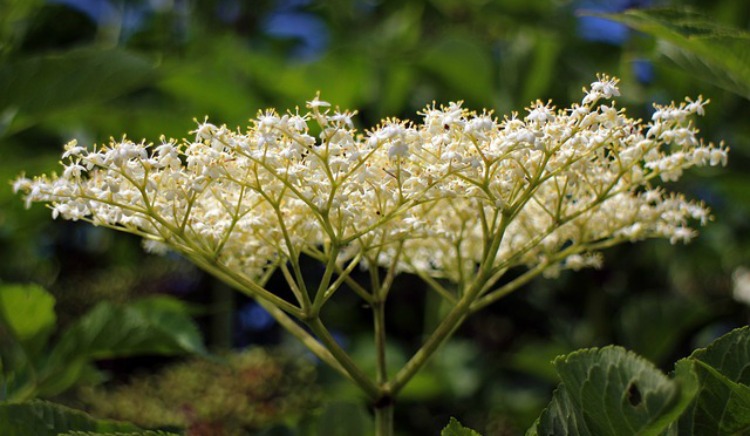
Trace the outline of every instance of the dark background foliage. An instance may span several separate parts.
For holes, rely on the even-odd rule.
[[[716,218],[690,246],[673,246],[662,240],[608,249],[604,269],[563,274],[557,279],[536,281],[469,320],[431,365],[410,384],[397,410],[397,428],[417,434],[435,434],[453,416],[486,434],[516,434],[527,428],[548,401],[556,379],[549,360],[572,349],[614,343],[633,349],[669,371],[674,359],[747,321],[747,307],[732,296],[750,262],[750,177],[746,173],[750,156],[750,106],[746,99],[702,80],[659,55],[658,42],[621,24],[586,15],[581,11],[618,12],[630,8],[673,6],[670,1],[524,0],[337,0],[322,2],[303,0],[0,0],[0,179],[10,180],[23,171],[32,174],[54,170],[63,143],[74,137],[88,145],[126,134],[131,138],[185,137],[206,114],[213,122],[242,127],[260,108],[294,109],[321,91],[322,98],[344,108],[358,109],[357,123],[364,129],[386,116],[409,118],[428,103],[464,100],[468,108],[493,108],[500,115],[524,108],[532,99],[553,99],[560,107],[581,99],[581,89],[601,71],[622,78],[620,103],[634,116],[649,119],[652,101],[663,103],[701,94],[713,101],[699,124],[706,140],[727,142],[733,148],[728,169],[694,171],[673,188],[710,204]],[[258,305],[238,296],[176,256],[158,257],[143,253],[136,238],[78,223],[53,221],[41,206],[27,210],[7,185],[0,193],[0,281],[41,284],[56,296],[60,329],[102,300],[125,301],[160,292],[200,304],[199,318],[209,345],[217,350],[284,343],[287,338]],[[393,360],[402,361],[416,349],[423,331],[433,324],[440,308],[413,277],[399,277],[387,309]],[[370,313],[351,296],[342,296],[325,310],[341,341],[368,368]],[[681,1],[720,25],[748,29],[750,11],[741,1]],[[125,380],[136,367],[146,372],[163,363],[156,358],[104,363],[115,379]],[[354,392],[321,368],[327,402],[356,398]],[[310,278],[320,274],[319,265],[306,263]],[[271,287],[284,287],[281,278],[271,280]]]

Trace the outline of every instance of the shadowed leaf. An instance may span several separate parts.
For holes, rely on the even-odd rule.
[[[135,432],[139,429],[132,424],[103,420],[98,420],[80,411],[52,403],[38,400],[24,403],[0,404],[0,434],[7,436],[56,436],[61,433],[73,431],[83,431],[103,433],[121,432],[126,434]]]
[[[678,367],[691,366],[697,375],[700,382],[700,389],[695,399],[679,422],[679,434],[691,435],[714,434],[746,434],[750,429],[750,327],[744,327],[733,331],[715,341],[706,348],[697,350],[689,357],[678,362]]]
[[[40,395],[54,395],[63,391],[73,385],[85,372],[91,360],[149,354],[173,355],[191,353],[202,354],[206,352],[202,342],[200,333],[188,313],[188,308],[177,300],[166,297],[151,297],[126,306],[116,306],[106,302],[99,304],[63,334],[43,368],[45,382],[40,388]]]
[[[678,373],[675,378],[669,378],[648,361],[639,356],[620,347],[611,346],[606,348],[581,350],[557,358],[554,364],[562,382],[556,391],[550,404],[527,434],[538,435],[575,434],[580,435],[658,435],[667,429],[669,425],[677,419],[693,397],[696,389],[691,373]]]

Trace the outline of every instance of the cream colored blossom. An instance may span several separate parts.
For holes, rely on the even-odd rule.
[[[333,255],[340,275],[348,265],[379,266],[455,281],[459,289],[478,277],[495,282],[510,268],[520,266],[554,275],[558,270],[600,266],[599,250],[618,243],[653,238],[685,243],[697,235],[690,223],[706,224],[710,215],[704,205],[667,192],[660,184],[678,179],[690,166],[726,165],[727,147],[701,142],[691,116],[703,114],[705,102],[702,98],[658,107],[648,125],[630,118],[609,99],[620,95],[616,79],[602,76],[587,89],[581,103],[560,110],[548,102],[536,101],[524,112],[497,119],[491,112],[474,113],[459,103],[425,108],[418,123],[391,119],[364,133],[353,128],[353,112],[342,111],[317,97],[307,103],[308,113],[262,111],[245,132],[201,121],[190,139],[179,141],[163,139],[157,145],[123,139],[89,150],[72,142],[65,146],[62,174],[15,180],[13,189],[24,192],[27,205],[36,202],[48,203],[55,218],[85,221],[144,236],[148,250],[162,252],[166,246],[209,269],[218,267],[239,275],[232,280],[258,281],[266,272],[306,254],[325,262]]]

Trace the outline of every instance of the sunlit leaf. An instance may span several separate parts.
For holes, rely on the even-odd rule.
[[[54,328],[56,320],[54,309],[55,303],[55,298],[39,285],[4,285],[0,287],[0,320],[9,331],[8,333],[24,348],[29,355],[33,355],[45,345],[50,334]]]

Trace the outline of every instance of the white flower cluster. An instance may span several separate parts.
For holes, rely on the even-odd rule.
[[[518,264],[552,274],[564,268],[576,269],[600,265],[598,250],[618,243],[656,237],[685,243],[695,236],[690,220],[706,223],[710,215],[705,206],[664,190],[660,182],[677,180],[688,167],[727,164],[727,147],[701,142],[689,116],[703,113],[704,99],[656,107],[651,122],[645,125],[606,100],[619,95],[616,79],[601,75],[586,91],[581,103],[562,110],[538,100],[524,113],[498,119],[490,112],[473,113],[458,103],[424,108],[420,124],[389,118],[371,131],[358,132],[351,121],[355,113],[337,110],[317,97],[307,103],[308,113],[263,111],[245,132],[200,122],[192,141],[161,140],[159,144],[136,143],[124,138],[92,151],[71,142],[64,149],[62,174],[15,180],[15,191],[23,191],[27,202],[49,203],[53,217],[87,221],[144,236],[152,250],[173,249],[204,265],[217,264],[253,280],[268,270],[306,253],[326,263],[332,255],[339,274],[354,264],[375,265],[468,284],[481,268],[497,276]]]

